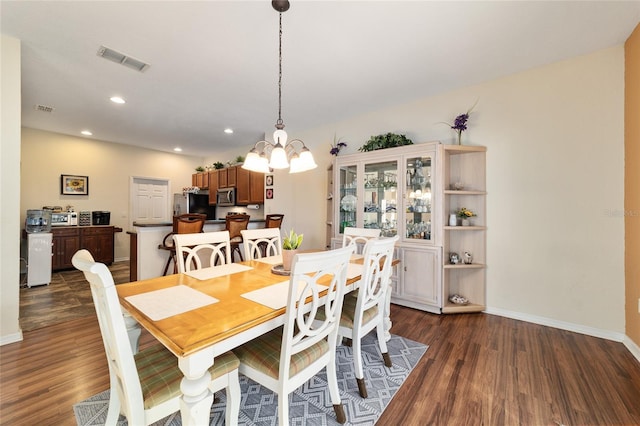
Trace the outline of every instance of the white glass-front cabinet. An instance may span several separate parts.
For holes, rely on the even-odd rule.
[[[331,248],[339,247],[342,242],[342,233],[345,227],[380,228],[382,237],[400,235],[395,257],[400,260],[393,273],[391,302],[435,313],[474,311],[483,310],[485,302],[484,285],[486,219],[485,214],[485,147],[441,145],[438,141],[362,153],[337,156],[333,165],[333,236]],[[477,216],[472,217],[473,226],[455,227],[448,225],[449,214],[462,207],[472,210]],[[453,293],[467,298],[468,304],[459,306],[448,301]],[[457,264],[450,264],[449,255],[453,251],[458,251],[462,261]],[[473,256],[472,263],[462,263],[465,250]],[[460,190],[451,189],[456,183],[465,186]]]

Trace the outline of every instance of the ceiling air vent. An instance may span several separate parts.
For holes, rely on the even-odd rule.
[[[52,113],[54,111],[54,107],[40,104],[37,104],[34,106],[35,110],[48,113]]]
[[[100,46],[98,50],[97,55],[109,60],[120,64],[141,72],[145,71],[150,65],[124,54],[111,49],[104,46]]]

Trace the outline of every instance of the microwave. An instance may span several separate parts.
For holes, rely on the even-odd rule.
[[[59,213],[51,213],[51,226],[73,226],[78,225],[78,216],[77,212],[61,212]]]
[[[221,188],[217,190],[216,200],[217,206],[235,206],[236,198],[235,188]]]

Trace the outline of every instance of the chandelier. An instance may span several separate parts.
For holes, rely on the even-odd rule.
[[[279,68],[278,91],[278,118],[275,125],[276,130],[273,134],[273,143],[265,140],[258,141],[246,156],[242,168],[253,171],[267,173],[272,169],[284,169],[289,168],[290,173],[303,172],[317,167],[312,154],[301,139],[287,140],[287,134],[284,130],[284,125],[281,115],[282,73],[282,13],[288,10],[290,5],[288,0],[272,0],[272,7],[279,12]]]

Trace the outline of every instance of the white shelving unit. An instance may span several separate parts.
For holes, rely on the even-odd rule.
[[[486,202],[486,147],[477,146],[442,145],[439,148],[439,168],[441,175],[443,233],[442,280],[442,313],[478,312],[486,309]],[[449,215],[455,212],[463,206],[477,214],[471,220],[471,226],[448,226]],[[455,294],[462,296],[470,302],[465,305],[458,305],[449,301],[449,297]],[[449,255],[454,252],[460,255],[461,263],[451,264]],[[465,251],[472,254],[473,260],[471,264],[462,263]],[[462,189],[453,189],[456,183],[462,184]]]

